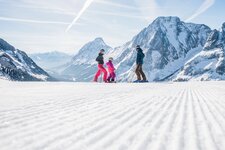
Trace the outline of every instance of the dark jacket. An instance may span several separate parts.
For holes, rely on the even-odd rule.
[[[104,64],[104,61],[103,54],[99,53],[98,58],[97,56],[96,60],[98,63],[99,64]]]
[[[145,56],[145,54],[144,54],[142,49],[140,48],[135,49],[137,50],[137,53],[136,64],[143,64],[143,60]]]

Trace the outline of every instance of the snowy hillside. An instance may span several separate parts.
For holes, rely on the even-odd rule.
[[[0,81],[0,149],[3,150],[224,150],[225,146],[225,82],[198,82],[147,84],[106,84],[84,83],[26,83]]]
[[[112,49],[111,47],[106,44],[102,38],[96,38],[96,39],[90,42],[83,46],[80,50],[72,59],[72,61],[65,65],[64,69],[61,72],[62,75],[64,75],[68,76],[76,81],[91,81],[95,73],[97,68],[96,66],[96,62],[95,60],[99,53],[100,49],[104,49],[106,52],[107,55]]]
[[[26,53],[15,48],[2,39],[0,39],[0,77],[5,79],[21,81],[40,81],[53,80],[45,71],[35,64],[35,63],[32,59],[28,57]]]
[[[184,67],[179,73],[174,80],[177,81],[198,80],[225,80],[225,24],[224,22],[221,32],[216,30],[213,30],[209,36],[203,50],[186,63]]]

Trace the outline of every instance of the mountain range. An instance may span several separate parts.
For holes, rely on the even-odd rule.
[[[101,37],[97,38],[87,43],[73,56],[58,52],[31,54],[31,58],[26,55],[26,53],[15,48],[3,40],[0,40],[0,76],[8,77],[14,80],[47,80],[51,79],[51,76],[65,80],[81,82],[88,82],[93,80],[94,75],[97,70],[97,62],[95,61],[100,49],[105,49],[105,63],[109,57],[113,57],[117,76],[117,81],[126,82],[130,82],[136,79],[135,71],[136,45],[140,45],[145,55],[143,68],[149,81],[189,81],[193,80],[197,81],[220,80],[225,80],[225,22],[222,26],[220,30],[213,30],[208,26],[203,24],[187,23],[181,20],[177,17],[157,17],[150,25],[145,28],[123,45],[113,48],[107,44]],[[37,66],[39,65],[48,71],[48,73]]]
[[[225,78],[224,48],[225,44],[225,25],[224,23],[220,31],[211,29],[207,26],[203,24],[186,23],[182,21],[177,17],[159,17],[130,40],[121,46],[113,48],[106,44],[102,38],[97,38],[83,46],[70,62],[60,69],[60,74],[65,75],[76,81],[91,81],[97,69],[95,59],[97,57],[99,50],[103,48],[106,50],[105,61],[110,57],[114,57],[114,63],[116,66],[117,80],[127,82],[133,81],[136,77],[134,71],[135,67],[136,51],[135,49],[136,45],[140,45],[146,55],[143,67],[149,81],[174,81],[205,80],[224,80]]]
[[[69,62],[70,62],[73,56],[74,55],[72,55],[58,51],[54,51],[50,52],[36,53],[28,54],[31,59],[33,60],[40,66],[44,69],[47,70],[54,70],[58,68],[59,66],[64,65]]]

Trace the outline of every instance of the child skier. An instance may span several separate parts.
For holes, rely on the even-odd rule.
[[[103,49],[101,49],[97,58],[96,59],[97,63],[98,61],[98,70],[94,78],[94,82],[97,82],[98,81],[98,77],[101,75],[102,71],[104,75],[103,77],[103,81],[106,82],[107,82],[107,72],[103,65],[104,65],[104,57],[103,57],[105,50]]]
[[[109,76],[107,80],[109,82],[115,82],[115,76],[116,78],[115,69],[113,63],[112,64],[113,59],[114,58],[110,57],[108,62],[106,64],[108,68]]]

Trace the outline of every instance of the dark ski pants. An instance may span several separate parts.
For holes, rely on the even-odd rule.
[[[147,80],[142,68],[142,64],[137,64],[135,72],[137,76],[137,80],[139,80],[143,79],[145,82]]]

